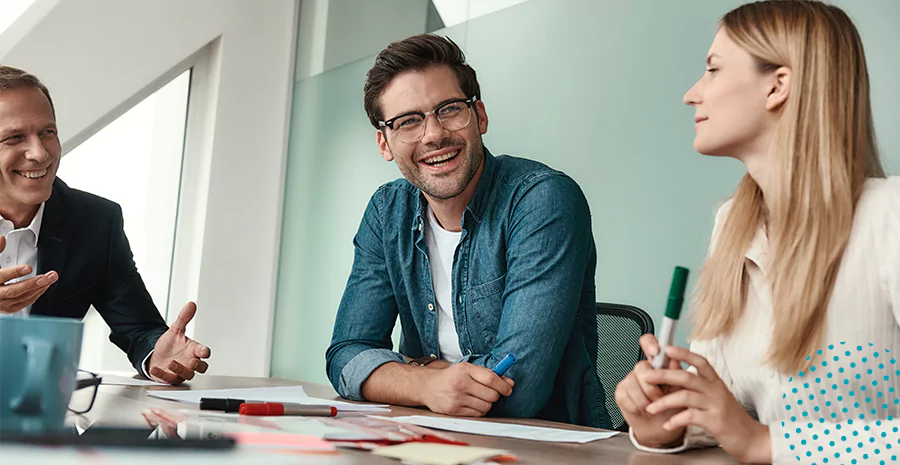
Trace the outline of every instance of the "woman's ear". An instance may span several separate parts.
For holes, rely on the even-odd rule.
[[[792,74],[792,70],[784,65],[773,72],[771,78],[769,92],[766,98],[766,109],[770,111],[776,110],[782,106],[789,96]]]

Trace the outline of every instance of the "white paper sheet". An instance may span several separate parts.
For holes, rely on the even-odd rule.
[[[298,403],[306,405],[328,405],[336,407],[339,412],[389,413],[388,405],[378,404],[353,404],[346,402],[310,397],[306,394],[302,386],[281,386],[274,387],[204,390],[180,390],[164,391],[160,390],[148,391],[148,395],[159,398],[173,400],[198,405],[202,397],[216,398],[235,398],[247,401],[266,402],[283,402]]]
[[[528,426],[503,423],[422,416],[390,417],[378,417],[387,420],[413,424],[430,428],[471,434],[522,439],[547,442],[581,443],[582,444],[615,436],[618,432],[596,432],[576,431],[553,428]]]

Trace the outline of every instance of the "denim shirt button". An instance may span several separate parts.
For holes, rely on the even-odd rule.
[[[458,303],[462,303],[463,301],[463,297],[461,293],[458,297]]]
[[[494,338],[494,334],[488,330],[484,330],[482,334],[485,341],[489,344],[493,343]]]
[[[431,303],[429,303],[427,307],[428,307],[428,310],[433,312],[434,310],[434,305]]]

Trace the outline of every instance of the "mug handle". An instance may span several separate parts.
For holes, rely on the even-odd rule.
[[[23,337],[23,345],[25,346],[28,360],[22,392],[16,397],[11,400],[10,407],[14,412],[26,414],[36,414],[41,412],[41,405],[43,386],[47,382],[54,345],[50,341],[29,337]]]

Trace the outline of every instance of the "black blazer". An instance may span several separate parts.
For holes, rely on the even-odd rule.
[[[157,340],[168,328],[155,306],[136,268],[128,241],[124,232],[121,207],[112,201],[81,191],[70,188],[58,177],[54,182],[51,196],[45,204],[38,243],[38,273],[56,270],[60,277],[32,306],[31,315],[39,315],[82,319],[92,304],[111,329],[110,340],[126,353],[133,366],[142,374],[142,361],[154,347]]]

